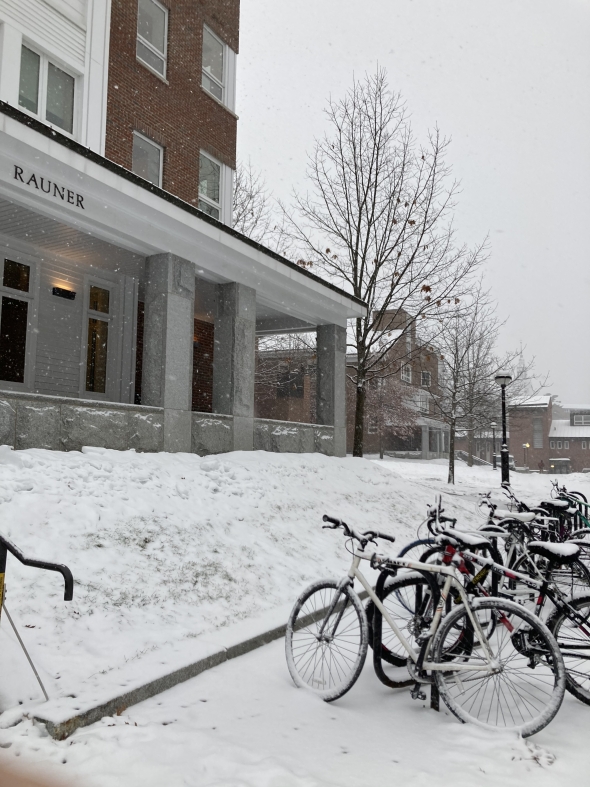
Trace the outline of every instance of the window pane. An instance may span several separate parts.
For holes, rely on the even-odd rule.
[[[133,172],[148,181],[158,186],[162,185],[161,184],[160,174],[161,170],[161,159],[162,149],[158,146],[138,135],[134,134],[133,142],[132,165]]]
[[[203,71],[212,76],[220,83],[223,83],[223,45],[204,27],[203,34]]]
[[[199,200],[198,206],[200,210],[215,218],[215,219],[219,219],[220,215],[220,210],[214,207],[202,200]]]
[[[95,286],[90,287],[89,307],[91,310],[109,314],[109,300],[110,294],[108,290]]]
[[[138,25],[137,30],[138,34],[147,41],[160,52],[164,55],[165,49],[166,23],[166,11],[151,0],[139,0],[138,5]]]
[[[208,75],[203,72],[202,77],[202,86],[219,100],[221,101],[223,97],[223,91],[222,87],[212,80]]]
[[[20,383],[24,381],[28,302],[6,297],[2,297],[2,307],[0,317],[0,380]]]
[[[108,338],[108,323],[101,320],[90,318],[88,328],[87,366],[86,375],[86,390],[91,392],[106,393],[107,346]]]
[[[49,62],[47,78],[47,97],[46,120],[70,133],[73,131],[74,87],[75,82],[74,78]]]
[[[23,45],[21,51],[21,64],[19,90],[19,105],[36,114],[38,113],[39,75],[40,69],[40,56],[35,53]]]
[[[207,157],[201,154],[199,168],[199,193],[214,202],[220,203],[220,165],[214,162]]]
[[[164,59],[155,53],[141,42],[142,41],[137,40],[136,45],[136,56],[143,61],[160,74],[164,76],[165,68],[165,63]]]
[[[5,258],[4,264],[3,281],[3,286],[18,290],[25,292],[29,292],[30,267],[26,265]]]

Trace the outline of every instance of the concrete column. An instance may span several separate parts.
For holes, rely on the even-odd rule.
[[[218,285],[217,300],[217,312],[214,333],[213,384],[213,412],[233,416],[233,450],[253,450],[254,414],[255,339],[256,319],[256,291],[252,288],[236,283]]]
[[[335,325],[322,325],[317,327],[317,382],[316,386],[317,404],[317,423],[322,424],[334,426],[334,456],[346,456],[346,328]]]
[[[429,426],[422,426],[422,454],[421,459],[429,459]]]
[[[142,404],[164,408],[164,451],[191,451],[192,366],[193,350],[195,274],[193,264],[172,254],[159,254],[146,259],[145,313],[142,388]]]

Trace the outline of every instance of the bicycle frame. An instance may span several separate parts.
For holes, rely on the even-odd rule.
[[[382,563],[388,567],[404,568],[421,572],[425,571],[446,576],[439,601],[429,630],[426,647],[423,654],[415,651],[399,629],[359,568],[361,559],[369,559],[362,550],[354,548],[352,563],[347,575],[340,583],[339,588],[348,585],[353,585],[355,578],[359,581],[408,654],[409,658],[416,664],[422,660],[421,669],[454,672],[482,672],[492,675],[500,668],[493,656],[488,641],[470,605],[468,597],[462,585],[455,576],[455,569],[396,558],[383,558]],[[487,659],[487,665],[469,665],[452,662],[439,663],[426,661],[432,640],[439,626],[447,598],[453,586],[461,596],[465,608]],[[325,620],[329,618],[337,603],[339,594],[338,590],[327,613]],[[334,628],[334,631],[342,615],[342,610]]]

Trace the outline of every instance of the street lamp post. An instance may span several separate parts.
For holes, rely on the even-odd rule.
[[[524,443],[523,446],[523,457],[524,465],[525,469],[528,465],[527,464],[527,450],[530,446],[530,444],[528,443]]]
[[[493,469],[496,470],[497,468],[496,452],[495,431],[497,425],[496,422],[491,422],[490,425],[492,429],[492,445]]]
[[[501,387],[502,407],[502,435],[501,458],[501,481],[502,485],[509,484],[509,455],[507,441],[506,406],[506,398],[505,394],[506,386],[510,384],[512,380],[511,374],[505,373],[500,373],[495,376],[495,382]]]

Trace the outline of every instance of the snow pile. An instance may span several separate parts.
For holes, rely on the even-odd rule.
[[[184,454],[140,454],[99,449],[63,453],[34,450],[18,452],[0,448],[0,531],[30,556],[68,564],[76,580],[73,602],[64,603],[61,576],[24,567],[10,556],[7,571],[7,604],[53,697],[76,693],[84,680],[159,650],[164,644],[200,635],[294,600],[305,584],[321,576],[341,575],[349,560],[342,535],[321,530],[321,515],[326,512],[341,517],[360,528],[377,527],[398,534],[400,543],[410,540],[434,496],[432,490],[406,481],[389,469],[366,460],[336,459],[316,455],[281,455],[259,452],[203,458]],[[19,653],[8,645],[0,649],[0,670],[16,669],[13,685],[0,682],[0,710],[38,694]],[[14,639],[4,618],[0,638]]]

